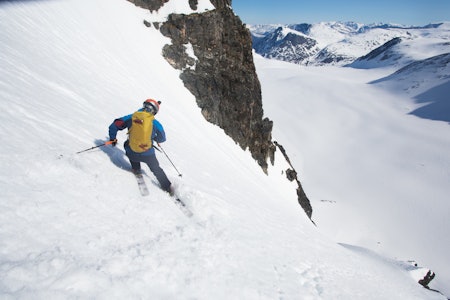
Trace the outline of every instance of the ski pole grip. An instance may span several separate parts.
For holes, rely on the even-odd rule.
[[[111,145],[111,143],[114,147],[117,143],[119,141],[116,139],[112,139],[112,140],[105,142],[104,145]]]

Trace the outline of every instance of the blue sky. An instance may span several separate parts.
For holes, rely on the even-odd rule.
[[[244,23],[253,24],[265,24],[280,23],[284,24],[293,23],[315,23],[323,21],[353,21],[363,23],[393,23],[407,25],[425,25],[432,23],[443,21],[450,21],[450,0],[373,0],[371,1],[359,0],[260,0],[232,0],[232,6],[236,14],[238,14]]]

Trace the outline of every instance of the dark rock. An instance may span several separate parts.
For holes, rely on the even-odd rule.
[[[186,47],[183,45],[176,44],[178,45],[165,45],[163,48],[163,53],[165,58],[172,66],[173,67],[177,69],[183,69],[189,66],[193,66],[195,63],[195,59],[189,56],[186,52]]]
[[[142,8],[149,9],[151,12],[159,10],[165,3],[169,1],[170,0],[127,0],[132,3],[133,3],[137,6]]]
[[[253,157],[266,173],[268,165],[267,159],[273,156],[274,146],[271,141],[272,121],[263,117],[261,89],[254,65],[252,53],[250,33],[240,20],[231,9],[228,1],[215,1],[214,5],[222,8],[200,14],[195,13],[190,15],[174,14],[170,15],[167,21],[160,28],[162,34],[172,39],[172,44],[164,47],[163,52],[164,56],[172,66],[183,71],[180,77],[186,86],[196,98],[198,106],[202,109],[202,113],[208,121],[219,126],[244,149],[249,149]],[[188,56],[185,50],[187,44],[191,44],[197,60]]]
[[[165,3],[169,1],[170,0],[126,0],[128,1],[135,4],[137,6],[143,8],[148,9],[152,12],[154,11],[158,11]],[[211,2],[214,6],[215,8],[219,9],[229,7],[231,7],[231,0],[211,0]],[[198,0],[189,0],[189,4],[192,10],[197,10],[198,6]],[[180,1],[182,0],[178,0],[176,1]]]
[[[297,173],[292,165],[290,160],[284,147],[277,142],[275,141],[274,143],[279,149],[287,162],[291,168],[286,170],[286,175],[288,180],[296,182],[298,187],[297,188],[297,193],[298,201],[300,205],[311,220],[312,214],[312,207],[308,198],[305,193],[300,181],[298,178]]]
[[[143,22],[146,27],[151,27],[151,23],[145,20]]]
[[[197,10],[198,6],[198,0],[189,0],[189,4],[191,9],[193,10]]]
[[[429,283],[434,279],[435,275],[435,273],[430,270],[426,274],[423,279],[419,280],[418,283],[422,285],[424,287],[428,289],[429,289]]]
[[[297,172],[293,169],[287,169],[286,172],[287,179],[292,182],[293,181],[297,179]]]
[[[211,2],[214,6],[216,9],[220,9],[224,8],[231,7],[232,0],[211,0]]]

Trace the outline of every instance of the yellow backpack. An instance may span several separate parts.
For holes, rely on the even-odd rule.
[[[144,111],[138,111],[132,114],[132,124],[128,132],[129,136],[129,144],[131,148],[134,152],[140,153],[144,152],[148,150],[152,147],[152,142],[151,138],[153,126],[154,115],[148,112]]]

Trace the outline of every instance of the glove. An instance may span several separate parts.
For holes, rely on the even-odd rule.
[[[115,139],[110,139],[110,142],[113,142],[111,144],[113,147],[116,146],[117,142],[117,139],[113,138]]]

